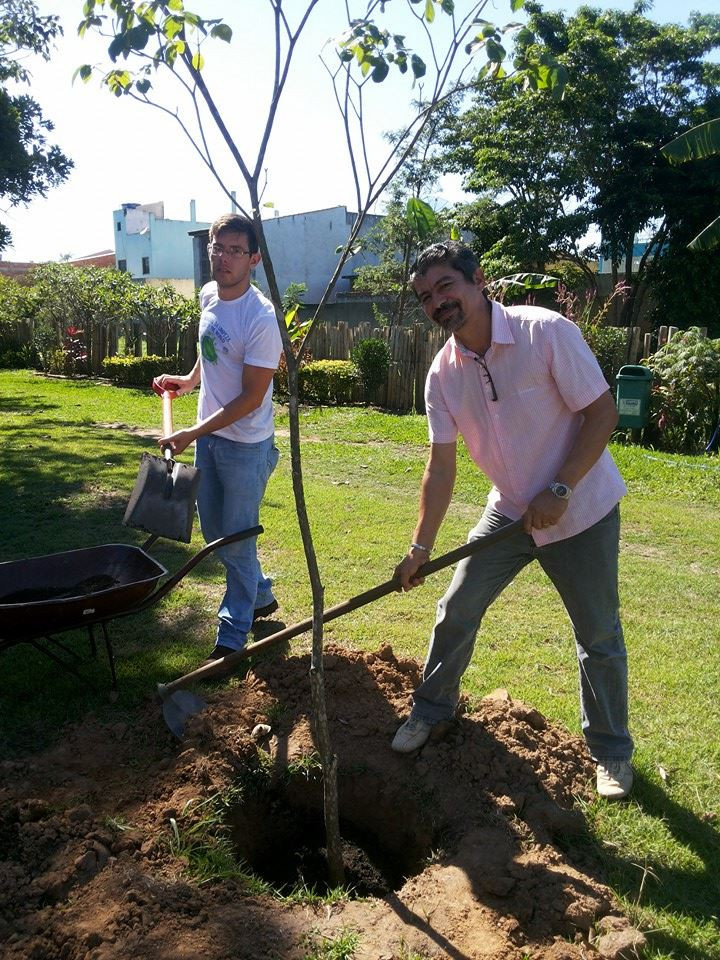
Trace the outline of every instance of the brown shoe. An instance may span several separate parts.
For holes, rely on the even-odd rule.
[[[213,649],[205,662],[207,663],[221,659],[233,653],[238,652],[237,650],[221,644],[217,644]]]
[[[253,615],[253,624],[258,620],[269,616],[280,608],[277,600],[273,599],[269,604],[255,609]]]

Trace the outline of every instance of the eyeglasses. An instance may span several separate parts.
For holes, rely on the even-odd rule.
[[[498,395],[491,375],[484,358],[476,355],[474,358],[478,364],[482,367],[485,377],[491,389],[491,401],[498,401]]]
[[[232,258],[236,258],[244,256],[251,256],[250,252],[238,246],[233,246],[225,247],[220,244],[212,242],[214,243],[209,243],[207,249],[210,257],[219,257],[226,255]]]

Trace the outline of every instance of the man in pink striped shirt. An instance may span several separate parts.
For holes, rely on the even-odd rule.
[[[425,393],[431,448],[421,487],[419,515],[409,552],[395,570],[405,591],[422,583],[416,572],[428,558],[451,499],[455,480],[457,437],[462,436],[472,459],[493,483],[484,514],[468,537],[473,540],[521,518],[523,522],[515,534],[460,562],[445,596],[440,601],[422,681],[415,693],[411,716],[398,730],[392,745],[397,752],[411,753],[426,743],[434,724],[452,718],[459,696],[460,680],[471,659],[477,630],[487,607],[527,564],[536,558],[562,597],[574,628],[579,666],[582,729],[597,767],[597,792],[608,798],[626,797],[632,785],[632,740],[627,727],[627,660],[619,612],[618,588],[619,500],[627,490],[606,447],[617,421],[616,408],[598,364],[576,325],[550,310],[526,306],[507,308],[487,298],[484,276],[470,248],[452,241],[427,248],[419,257],[413,275],[413,287],[427,316],[452,335],[430,366]]]

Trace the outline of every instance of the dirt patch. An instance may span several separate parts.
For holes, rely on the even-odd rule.
[[[249,888],[239,876],[204,882],[189,877],[185,856],[198,837],[200,821],[226,824],[219,852],[231,849],[272,886],[322,883],[321,783],[313,756],[307,657],[276,658],[256,664],[245,681],[215,691],[209,709],[189,722],[186,739],[179,744],[166,732],[158,706],[149,700],[131,724],[102,725],[92,717],[65,731],[60,743],[49,752],[0,764],[0,940],[6,960],[175,960],[179,958],[275,960],[307,957],[312,938],[337,938],[350,929],[360,935],[355,957],[373,960],[413,957],[570,960],[597,955],[591,940],[609,957],[641,939],[620,915],[609,891],[591,865],[566,854],[557,839],[584,831],[584,820],[573,799],[587,794],[593,770],[583,742],[551,724],[535,710],[499,691],[443,729],[415,756],[396,756],[388,745],[419,675],[417,661],[396,659],[390,648],[363,654],[329,646],[326,661],[329,721],[339,764],[340,809],[350,880],[366,897],[329,906],[278,898]]]
[[[162,436],[160,429],[156,428],[146,428],[135,426],[131,426],[121,422],[106,423],[100,422],[95,422],[90,425],[94,428],[106,430],[116,430],[136,436],[145,437],[157,440]]]

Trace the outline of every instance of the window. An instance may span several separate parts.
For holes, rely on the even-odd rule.
[[[116,223],[116,228],[118,232],[121,232],[122,226],[121,228],[121,223],[122,222],[118,221]]]
[[[121,272],[127,272],[127,262],[125,259],[121,259],[119,260],[118,261],[118,270]]]
[[[150,264],[149,257],[142,257],[142,271],[143,275],[148,275],[150,272]]]

